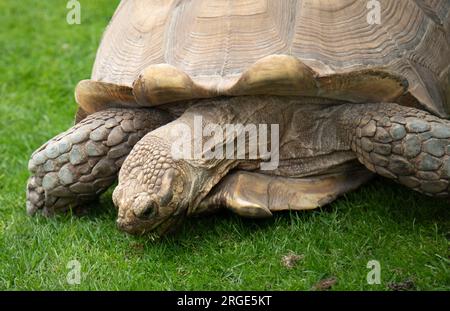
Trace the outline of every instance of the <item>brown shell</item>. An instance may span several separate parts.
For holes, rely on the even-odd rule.
[[[123,0],[106,30],[98,52],[91,79],[79,82],[76,92],[77,101],[85,112],[90,113],[112,106],[153,106],[176,101],[225,95],[251,95],[256,94],[317,96],[356,102],[395,102],[428,110],[444,118],[450,110],[450,0],[381,0],[381,24],[369,24],[367,19],[370,12],[369,1],[355,0],[288,0],[282,1],[260,0],[194,0]]]

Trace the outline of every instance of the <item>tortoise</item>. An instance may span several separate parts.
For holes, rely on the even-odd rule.
[[[27,210],[30,215],[40,211],[45,215],[80,207],[95,199],[118,179],[118,184],[113,193],[113,201],[118,210],[118,227],[128,233],[139,234],[150,232],[161,235],[171,231],[186,217],[226,208],[244,217],[263,218],[282,210],[307,210],[321,207],[365,183],[378,174],[426,195],[445,198],[449,196],[450,162],[450,123],[447,119],[450,111],[450,2],[446,0],[384,0],[380,6],[381,23],[370,23],[367,16],[373,13],[365,0],[319,0],[289,1],[245,0],[233,1],[129,0],[121,2],[103,36],[90,79],[79,82],[74,93],[79,106],[73,127],[49,141],[33,153],[28,167],[32,173],[27,186]],[[245,150],[237,150],[238,142],[243,136]],[[229,125],[236,125],[235,131],[219,131]],[[180,141],[186,149],[180,155]]]

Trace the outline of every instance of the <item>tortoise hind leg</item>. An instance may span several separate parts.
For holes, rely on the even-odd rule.
[[[308,210],[317,208],[333,202],[337,197],[357,188],[361,185],[370,180],[373,174],[357,163],[353,170],[340,173],[320,176],[297,178],[273,176],[253,172],[237,171],[226,176],[210,193],[200,204],[197,212],[208,211],[217,206],[223,206],[243,217],[256,218],[271,217],[273,211],[292,210]]]
[[[370,104],[366,105],[347,105],[346,109],[341,116],[343,127],[347,129],[347,133],[351,142],[352,150],[356,153],[359,160],[370,170],[415,190],[431,196],[448,196],[449,191],[450,163],[449,159],[450,151],[450,121],[439,118],[421,110],[400,106],[396,104]]]
[[[109,109],[92,114],[87,117],[67,131],[55,137],[34,152],[29,162],[29,169],[32,173],[27,186],[27,212],[32,215],[38,210],[42,209],[44,214],[48,215],[58,211],[63,211],[95,199],[115,181],[122,163],[134,145],[138,141],[148,132],[170,121],[168,114],[154,109]]]

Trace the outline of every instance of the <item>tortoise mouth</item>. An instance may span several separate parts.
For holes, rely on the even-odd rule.
[[[160,237],[164,235],[168,234],[177,230],[180,226],[184,217],[185,217],[184,213],[174,213],[171,215],[164,217],[156,217],[152,219],[145,220],[141,218],[136,216],[132,210],[130,210],[131,215],[127,215],[129,217],[119,216],[117,220],[117,227],[121,230],[130,234],[135,235],[152,235],[156,237]]]
[[[151,233],[157,236],[161,236],[175,230],[181,223],[187,212],[187,208],[175,198],[172,200],[168,200],[166,195],[162,196],[156,195],[146,191],[134,184],[132,185],[128,184],[127,187],[117,186],[113,194],[113,199],[114,203],[118,208],[118,217],[116,222],[119,229],[133,235],[142,235]],[[130,193],[129,189],[138,190],[142,190],[134,193]],[[169,193],[172,194],[171,190]]]

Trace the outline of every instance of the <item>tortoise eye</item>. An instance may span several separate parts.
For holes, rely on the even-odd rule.
[[[141,214],[140,216],[143,218],[147,218],[147,219],[156,215],[157,211],[157,207],[155,202],[152,202]]]

